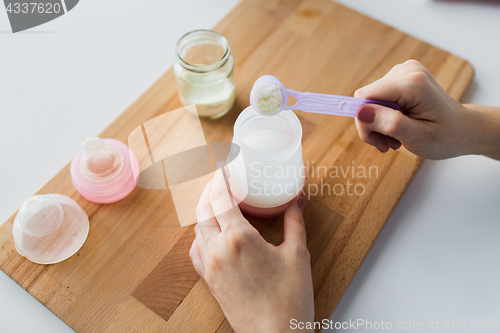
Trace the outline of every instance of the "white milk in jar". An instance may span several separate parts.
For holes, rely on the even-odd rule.
[[[209,30],[195,30],[181,37],[176,46],[176,61],[173,67],[177,82],[179,97],[184,106],[195,104],[199,116],[205,118],[217,118],[227,113],[232,107],[235,101],[234,82],[234,61],[227,40],[217,32]]]

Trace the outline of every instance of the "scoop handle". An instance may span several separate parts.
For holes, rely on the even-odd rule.
[[[352,117],[356,117],[358,108],[365,104],[377,104],[401,111],[400,107],[395,103],[375,100],[365,99],[343,96],[305,92],[298,92],[290,89],[286,89],[286,92],[297,99],[296,104],[289,106],[285,106],[283,110],[299,110],[312,113],[335,115]]]

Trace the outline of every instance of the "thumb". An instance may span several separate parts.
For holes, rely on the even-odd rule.
[[[365,129],[398,139],[403,142],[412,140],[413,138],[418,137],[418,131],[420,126],[419,121],[411,118],[405,115],[400,111],[389,108],[381,105],[373,104],[365,104],[358,109],[357,118]]]
[[[285,212],[284,217],[284,239],[283,244],[285,247],[302,248],[302,247],[306,248],[306,236],[305,223],[303,217],[303,210],[305,206],[305,198],[298,198],[291,203]]]

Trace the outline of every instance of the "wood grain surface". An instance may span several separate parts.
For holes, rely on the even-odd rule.
[[[37,265],[16,254],[11,231],[15,214],[0,226],[0,268],[21,286],[77,332],[228,332],[232,331],[217,303],[193,269],[188,253],[194,235],[192,226],[180,227],[169,191],[136,188],[128,197],[114,204],[100,205],[86,201],[72,186],[68,164],[37,193],[60,193],[75,199],[90,217],[90,235],[81,250],[68,260],[54,265]],[[207,142],[231,142],[234,120],[249,103],[249,93],[254,81],[261,75],[272,74],[279,78],[285,86],[297,90],[352,96],[356,89],[381,77],[395,65],[413,57],[421,61],[454,98],[460,99],[473,77],[473,68],[464,60],[329,0],[244,0],[214,28],[228,39],[235,60],[236,104],[231,112],[217,121],[201,121]],[[382,154],[359,139],[352,118],[319,115],[297,112],[304,128],[303,155],[309,174],[305,189],[308,199],[305,210],[308,245],[311,254],[314,289],[316,321],[330,316],[423,160],[403,149]],[[132,131],[149,119],[180,107],[173,73],[171,68],[99,136],[106,138],[115,138],[125,142]],[[283,217],[270,219],[249,218],[267,240],[276,244],[282,241]],[[372,175],[364,177],[349,172],[342,174],[349,167],[372,167]],[[323,172],[336,167],[340,175],[336,177]],[[362,195],[352,194],[355,185],[364,190]],[[315,186],[326,191],[314,195]],[[351,185],[351,195],[347,194],[348,181]]]

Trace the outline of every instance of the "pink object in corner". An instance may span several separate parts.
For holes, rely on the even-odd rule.
[[[112,203],[120,200],[124,198],[132,192],[136,185],[132,169],[139,170],[139,164],[137,158],[127,145],[119,140],[111,139],[90,138],[84,141],[84,149],[81,149],[72,160],[70,169],[73,185],[80,194],[88,200],[95,203],[104,204]],[[82,163],[82,158],[85,159],[86,164]]]

